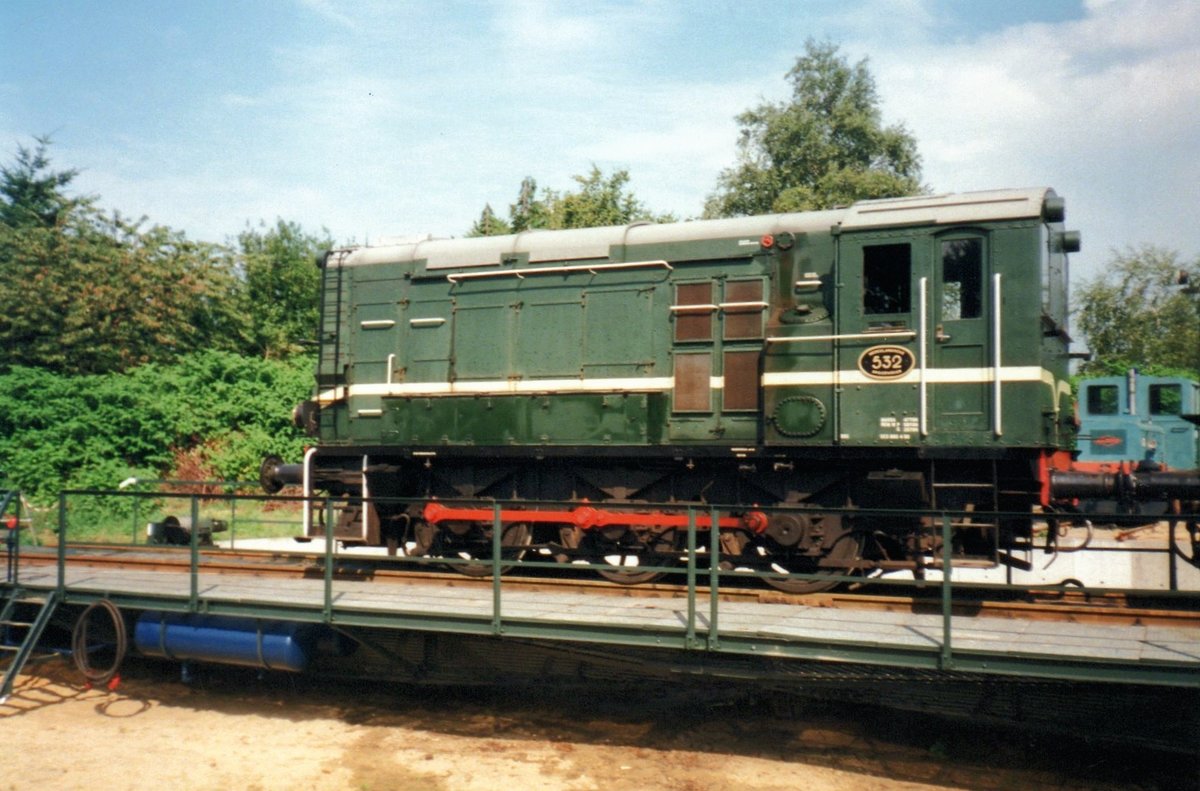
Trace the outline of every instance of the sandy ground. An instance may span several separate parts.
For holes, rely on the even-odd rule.
[[[562,705],[503,695],[431,690],[397,692],[320,684],[283,676],[261,681],[246,672],[210,669],[192,686],[181,685],[173,668],[154,665],[128,671],[115,690],[85,688],[66,661],[40,661],[0,710],[0,789],[322,789],[453,791],[506,789],[635,791],[762,791],[846,789],[1100,789],[1173,787],[1153,782],[1144,785],[1097,770],[1059,769],[1057,757],[1028,760],[1046,747],[970,741],[899,719],[857,721],[840,709],[820,708],[786,717],[738,710],[672,710],[628,700],[595,707],[578,700]]]

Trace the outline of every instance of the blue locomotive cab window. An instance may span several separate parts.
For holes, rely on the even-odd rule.
[[[911,246],[906,243],[868,246],[863,247],[863,309],[865,315],[911,313]]]
[[[1151,415],[1180,415],[1183,411],[1182,387],[1178,384],[1151,384],[1149,390]]]
[[[1087,387],[1087,410],[1090,415],[1116,415],[1119,411],[1119,394],[1117,385],[1092,385]]]
[[[978,318],[982,315],[983,292],[982,285],[982,244],[980,239],[960,239],[941,242],[943,274],[941,317],[949,321]]]

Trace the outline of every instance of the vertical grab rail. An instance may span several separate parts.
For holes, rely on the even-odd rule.
[[[1002,303],[1001,294],[1001,273],[993,274],[993,318],[992,322],[993,348],[993,391],[994,433],[997,438],[1003,436],[1001,398],[1002,393],[1001,376],[1001,307]]]
[[[919,432],[923,438],[929,435],[928,421],[928,379],[927,375],[928,357],[928,278],[922,277],[919,281],[919,312],[918,335],[919,370]]]
[[[303,457],[302,470],[302,495],[304,499],[304,505],[302,517],[302,527],[305,537],[311,537],[313,532],[312,517],[312,509],[313,505],[312,498],[313,493],[312,470],[312,460],[318,449],[316,445],[307,449]],[[330,523],[326,520],[327,530],[332,530]]]

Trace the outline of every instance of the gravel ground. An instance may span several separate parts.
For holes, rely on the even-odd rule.
[[[534,689],[479,690],[384,687],[275,675],[262,679],[238,669],[204,668],[190,686],[180,683],[176,669],[166,664],[129,662],[115,690],[86,688],[68,662],[54,658],[34,664],[0,712],[5,749],[0,757],[0,789],[326,789],[448,791],[479,789],[738,791],[853,789],[1188,789],[1198,779],[1195,763],[1177,756],[1129,755],[1107,748],[853,706],[814,702],[779,704],[744,699],[702,704],[685,687],[666,696],[633,691]]]

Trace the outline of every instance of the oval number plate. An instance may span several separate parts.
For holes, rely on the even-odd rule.
[[[903,376],[915,367],[916,362],[915,357],[911,351],[904,347],[892,345],[882,345],[869,348],[862,353],[858,361],[858,366],[863,373],[871,378],[885,380],[898,378]]]

